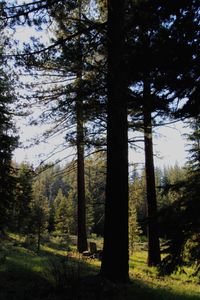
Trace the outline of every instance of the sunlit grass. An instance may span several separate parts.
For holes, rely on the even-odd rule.
[[[181,272],[181,270],[169,276],[162,277],[158,275],[158,270],[154,267],[149,268],[146,263],[147,259],[147,251],[140,251],[133,254],[130,259],[130,270],[131,280],[139,279],[143,281],[148,286],[154,289],[164,289],[175,295],[196,296],[200,297],[200,286],[198,282],[197,278],[191,277],[192,272],[192,268],[185,268],[185,273]]]
[[[62,248],[58,245],[44,244],[41,245],[41,251],[37,253],[27,248],[23,248],[24,237],[10,233],[10,239],[3,242],[4,250],[7,256],[5,264],[0,265],[0,274],[1,278],[0,287],[0,299],[4,300],[35,299],[34,296],[29,295],[24,298],[24,294],[28,293],[28,289],[33,289],[38,283],[38,279],[41,283],[41,289],[40,293],[47,293],[48,279],[44,277],[45,269],[47,267],[49,258],[69,257],[80,265],[81,276],[86,277],[96,275],[99,273],[101,262],[97,259],[92,259],[84,258],[75,251],[75,245],[70,246],[70,252]],[[185,269],[186,273],[177,272],[170,276],[160,277],[156,268],[149,268],[146,263],[147,259],[147,252],[143,250],[133,252],[130,258],[130,278],[131,284],[126,287],[121,295],[121,291],[110,299],[129,300],[139,299],[154,300],[200,300],[200,286],[197,279],[190,276],[192,273],[192,268]],[[98,249],[102,249],[102,240],[98,239]],[[9,298],[10,293],[16,294],[15,298]],[[95,299],[88,296],[84,299]],[[96,241],[94,236],[91,241]],[[49,299],[54,299],[49,296]],[[42,300],[46,298],[41,297]],[[56,300],[61,298],[55,298]]]

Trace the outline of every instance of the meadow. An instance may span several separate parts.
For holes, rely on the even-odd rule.
[[[200,289],[199,278],[191,276],[193,270],[188,268],[183,271],[180,270],[174,274],[165,277],[159,276],[156,268],[151,268],[147,267],[146,262],[147,253],[145,249],[138,249],[130,256],[130,283],[125,285],[108,282],[99,275],[100,266],[101,262],[97,259],[83,257],[75,251],[75,246],[73,241],[68,249],[62,247],[56,239],[44,242],[39,253],[35,252],[34,249],[26,244],[24,238],[10,233],[8,238],[1,240],[0,263],[0,300],[48,300],[89,299],[101,300],[105,299],[122,300],[146,299],[151,300],[155,299],[164,300],[200,300]],[[97,244],[97,248],[102,246],[101,240],[93,239]]]

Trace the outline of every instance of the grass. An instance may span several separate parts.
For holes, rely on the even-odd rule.
[[[197,279],[189,276],[193,270],[189,269],[185,270],[188,274],[177,273],[166,277],[159,277],[156,268],[148,268],[146,264],[147,254],[145,251],[138,251],[133,254],[130,259],[130,284],[124,285],[117,285],[104,280],[98,276],[100,266],[100,262],[95,259],[82,260],[80,256],[74,251],[69,253],[58,245],[46,244],[42,246],[39,255],[29,249],[23,247],[24,238],[11,234],[9,240],[4,240],[1,247],[7,256],[5,263],[0,264],[0,300],[74,300],[78,299],[83,300],[106,300],[110,299],[117,300],[138,300],[142,299],[155,300],[200,300],[200,286]],[[101,241],[97,240],[100,246]],[[55,263],[57,259],[59,263]],[[57,278],[57,282],[53,279]]]
[[[169,276],[162,277],[158,275],[156,268],[149,268],[146,264],[147,258],[147,254],[144,250],[140,252],[137,252],[131,257],[130,262],[130,271],[132,282],[137,286],[141,286],[145,290],[152,295],[153,299],[181,299],[185,300],[193,299],[195,300],[200,299],[200,286],[198,283],[198,279],[190,277],[192,270],[188,268],[185,270],[187,274],[181,272],[181,270]]]

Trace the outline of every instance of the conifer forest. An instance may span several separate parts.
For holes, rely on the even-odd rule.
[[[0,0],[0,300],[146,300],[200,300],[200,2],[196,0],[41,0]],[[156,164],[156,145],[159,141],[159,129],[165,130],[180,123],[187,157],[183,164],[167,162],[163,167]],[[138,163],[135,158],[138,151],[143,159]],[[174,141],[172,152],[178,147],[178,142]],[[21,159],[16,153],[21,153],[25,159]]]

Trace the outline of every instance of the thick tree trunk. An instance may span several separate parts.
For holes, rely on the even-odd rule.
[[[127,112],[126,91],[124,63],[124,24],[125,0],[110,0],[108,3],[108,86],[108,108],[107,131],[107,170],[106,193],[105,216],[104,244],[101,274],[110,280],[124,282],[128,281],[128,262],[129,258],[128,251],[128,152],[127,123]]]
[[[77,185],[78,207],[78,238],[77,244],[78,252],[81,253],[88,249],[87,241],[86,224],[86,209],[85,186],[85,178],[84,155],[84,125],[83,110],[82,87],[81,80],[82,82],[82,69],[83,65],[82,60],[82,53],[81,38],[79,35],[78,42],[78,58],[77,56],[78,64],[77,80],[78,84],[77,101],[76,106],[77,128]],[[81,26],[81,20],[82,2],[83,1],[79,0],[79,18],[80,22],[79,26]]]
[[[156,196],[155,175],[153,153],[152,127],[152,122],[150,101],[150,85],[148,81],[144,81],[144,106],[143,110],[144,118],[144,130],[145,152],[145,160],[146,182],[146,187],[147,211],[148,223],[147,227],[148,241],[148,266],[155,266],[159,264],[161,259],[160,254],[160,247],[158,234],[157,221],[157,200]]]
[[[85,188],[84,155],[84,135],[83,120],[82,101],[81,99],[77,99],[77,184],[78,206],[78,240],[77,245],[79,253],[83,253],[82,252],[87,250],[88,248],[87,242],[86,225],[86,205],[85,192]]]

